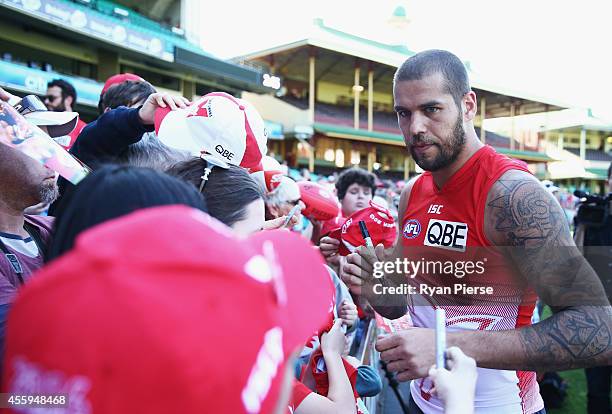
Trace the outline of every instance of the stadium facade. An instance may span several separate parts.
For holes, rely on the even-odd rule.
[[[195,28],[197,16],[204,11],[204,3],[197,0],[151,0],[129,1],[85,0],[0,0],[0,86],[21,94],[45,94],[47,81],[61,77],[74,85],[78,96],[76,109],[86,121],[96,118],[99,95],[104,81],[113,74],[128,72],[137,74],[149,81],[158,89],[190,98],[216,90],[220,90],[239,95],[243,90],[262,93],[274,90],[263,85],[264,74],[253,68],[218,59],[199,48]]]
[[[159,90],[192,98],[217,89],[247,98],[260,110],[267,124],[270,152],[293,167],[302,167],[318,173],[328,173],[354,164],[389,178],[406,178],[419,172],[417,167],[405,153],[392,102],[392,77],[397,66],[414,53],[405,44],[388,44],[357,36],[327,25],[320,19],[314,20],[310,35],[291,43],[279,44],[226,61],[213,57],[199,46],[200,15],[206,12],[206,2],[189,0],[0,0],[0,86],[20,94],[45,94],[47,81],[58,78],[66,79],[75,86],[78,96],[76,109],[85,121],[96,118],[98,99],[104,80],[114,73],[133,72],[148,80]],[[612,159],[612,125],[595,117],[587,110],[572,109],[572,105],[521,91],[506,90],[501,81],[493,83],[483,79],[466,63],[478,100],[479,110],[475,125],[481,140],[505,154],[524,160],[539,178],[552,178],[571,188],[603,189],[607,166]],[[391,26],[406,24],[405,10],[396,11],[389,21]]]
[[[292,165],[323,173],[357,164],[384,177],[405,178],[420,171],[405,154],[403,141],[393,109],[392,80],[396,68],[414,52],[403,44],[387,44],[357,36],[327,25],[320,19],[316,19],[308,36],[290,43],[279,44],[235,58],[235,62],[247,62],[282,79],[283,86],[276,96],[261,96],[247,93],[246,97],[256,104],[265,117],[282,125],[284,140],[270,144],[274,153]],[[525,161],[539,178],[561,179],[556,174],[560,162],[570,162],[577,166],[562,178],[571,187],[598,190],[604,183],[603,165],[612,151],[611,125],[589,115],[571,125],[552,122],[572,110],[569,104],[523,91],[507,90],[501,81],[492,83],[473,71],[469,62],[465,62],[478,100],[479,110],[475,123],[477,132],[484,143],[492,145],[500,152]],[[539,116],[547,122],[534,126],[521,120]],[[604,160],[595,163],[590,157]]]

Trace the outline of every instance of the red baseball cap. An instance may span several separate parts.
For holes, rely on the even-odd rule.
[[[92,413],[145,412],[155,414],[216,412],[239,413],[269,413],[276,406],[287,357],[306,340],[313,331],[326,322],[334,287],[319,255],[302,237],[283,231],[260,232],[247,239],[238,239],[229,228],[204,213],[182,206],[167,206],[142,210],[96,227],[80,236],[73,250],[44,268],[21,292],[13,305],[8,323],[3,382],[3,391],[19,394],[68,394],[69,412]]]
[[[370,206],[356,212],[347,218],[343,225],[330,233],[329,237],[337,239],[341,242],[339,247],[338,254],[345,256],[353,252],[357,247],[365,244],[359,225],[359,221],[363,220],[366,224],[371,239],[374,245],[381,243],[387,248],[392,246],[396,238],[397,230],[395,221],[390,211],[370,200]]]
[[[126,73],[122,74],[117,74],[112,76],[107,79],[100,94],[102,95],[112,86],[128,81],[145,82],[145,80],[139,76],[131,73]]]

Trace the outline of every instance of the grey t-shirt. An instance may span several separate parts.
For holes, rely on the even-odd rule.
[[[19,277],[20,275],[25,284],[35,271],[43,266],[44,262],[44,252],[40,251],[32,236],[24,238],[18,235],[9,234],[0,232],[0,239],[10,254],[15,255],[10,261],[2,251],[0,255],[0,305],[11,303],[18,289],[22,283]],[[33,216],[26,216],[26,221],[38,229],[41,241],[45,247],[50,240],[53,221],[53,217]],[[20,269],[22,273],[18,274],[17,269]]]

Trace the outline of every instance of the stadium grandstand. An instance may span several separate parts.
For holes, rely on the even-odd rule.
[[[272,45],[266,49],[237,57],[233,61],[256,65],[282,79],[283,86],[275,97],[245,94],[246,98],[253,101],[268,120],[277,123],[284,139],[272,143],[271,148],[277,157],[288,160],[291,166],[307,168],[312,171],[325,174],[354,164],[375,172],[382,177],[403,179],[418,172],[418,167],[397,148],[404,145],[393,109],[392,80],[396,67],[415,52],[402,44],[387,44],[357,36],[327,25],[322,19],[315,19],[308,36],[290,43]],[[538,116],[553,118],[555,113],[564,113],[572,105],[533,95],[528,92],[507,90],[501,81],[493,85],[471,69],[470,62],[465,62],[475,92],[479,100],[479,112],[475,125],[482,141],[495,147],[499,152],[526,161],[534,174],[543,179],[554,175],[547,166],[572,156],[571,150],[551,148],[550,143],[558,138],[555,127],[521,129],[520,118]],[[608,126],[601,122],[602,128],[588,127],[585,147],[608,155],[612,141],[606,134]],[[574,176],[576,188],[587,185],[596,189],[601,174],[591,174]],[[508,120],[506,128],[495,128],[497,119]],[[402,15],[396,11],[389,21],[394,22]],[[566,147],[573,147],[570,140]]]
[[[76,110],[88,122],[97,115],[96,108],[104,80],[117,73],[134,73],[149,81],[159,90],[190,98],[218,90],[238,94],[244,90],[262,93],[274,90],[263,85],[263,73],[252,68],[218,59],[200,48],[193,26],[198,23],[193,20],[203,9],[202,3],[196,0],[153,0],[137,1],[79,0],[0,0],[0,11],[3,16],[0,26],[0,86],[16,93],[45,95],[48,81],[61,78],[73,84],[78,96]]]

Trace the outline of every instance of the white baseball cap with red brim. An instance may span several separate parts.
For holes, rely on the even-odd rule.
[[[67,135],[72,132],[78,123],[79,115],[75,112],[61,112],[49,111],[41,100],[36,95],[28,95],[20,99],[15,96],[7,102],[16,109],[20,114],[24,116],[27,121],[33,125],[46,127],[48,135],[54,138]]]
[[[64,136],[70,134],[76,126],[79,118],[78,113],[72,112],[36,111],[25,115],[24,117],[32,124],[38,126],[45,126],[50,136],[54,138]]]
[[[155,130],[159,139],[169,147],[186,151],[195,156],[200,156],[203,152],[211,154],[228,163],[250,169],[259,167],[263,156],[266,152],[267,136],[263,119],[254,107],[248,102],[223,92],[212,92],[195,101],[185,109],[178,109],[173,111],[168,108],[159,108],[155,115]]]

